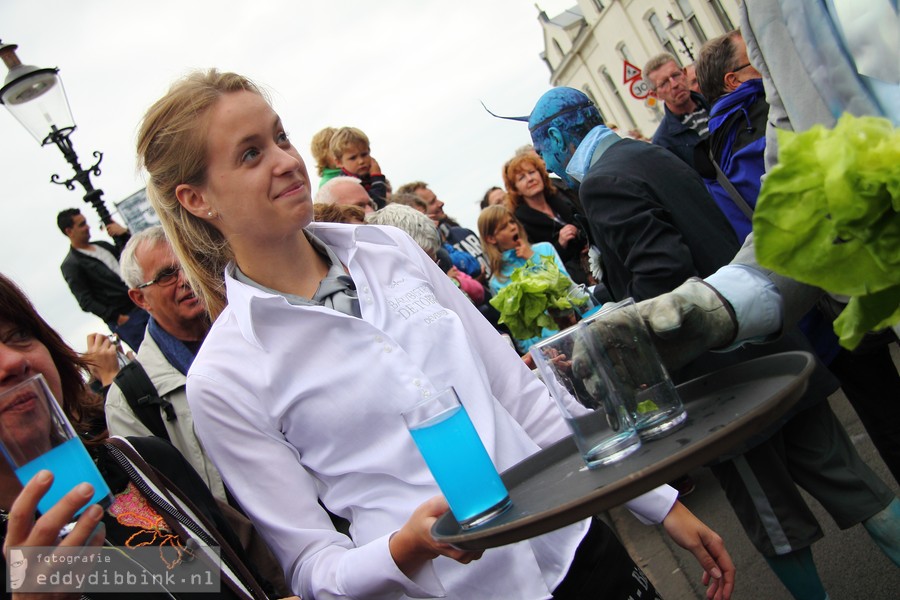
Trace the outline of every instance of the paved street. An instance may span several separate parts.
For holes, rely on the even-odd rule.
[[[900,597],[900,568],[895,567],[870,540],[861,525],[841,532],[816,501],[806,496],[825,533],[825,537],[813,546],[813,553],[820,573],[831,600],[895,600]],[[722,535],[737,566],[737,580],[733,600],[792,600],[790,596],[746,537],[716,481],[707,469],[691,472],[697,484],[697,490],[684,499],[684,504]],[[611,517],[632,556],[647,573],[665,600],[691,600],[704,597],[699,568],[692,555],[671,542],[661,528],[641,526],[624,508],[611,511]],[[862,457],[896,492],[898,487],[872,445],[862,425],[841,392],[830,399],[833,408],[844,425]],[[884,401],[900,401],[895,397]]]

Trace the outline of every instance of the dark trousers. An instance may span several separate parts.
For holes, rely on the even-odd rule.
[[[900,484],[900,377],[890,354],[890,345],[885,345],[871,350],[851,352],[843,349],[828,367],[839,379],[844,393],[858,415],[874,445],[891,472],[895,480]]]
[[[595,518],[578,548],[572,563],[566,576],[553,592],[553,600],[627,600],[631,599],[652,600],[661,600],[652,584],[643,572],[633,561],[615,535],[605,523]]]
[[[770,439],[732,460],[711,466],[738,518],[754,546],[765,556],[781,555],[807,547],[823,535],[818,523],[796,486],[802,487],[822,505],[842,530],[854,525],[882,511],[894,498],[893,493],[861,459],[843,427],[833,413],[828,402],[823,401],[796,414]]]

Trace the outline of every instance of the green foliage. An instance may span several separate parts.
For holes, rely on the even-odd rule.
[[[569,293],[574,284],[557,266],[552,258],[543,255],[539,264],[527,264],[514,270],[511,274],[509,282],[489,303],[501,313],[500,323],[507,325],[513,337],[522,340],[539,336],[543,328],[554,330],[559,328],[548,312],[552,310],[569,310],[587,303],[587,297],[583,295],[570,295]]]
[[[819,287],[831,293],[851,296],[849,306],[835,322],[835,330],[845,347],[854,349],[866,332],[900,322],[900,132],[885,119],[844,114],[832,131],[818,125],[802,133],[778,131],[779,162],[764,179],[753,220],[756,255],[760,264],[799,281]]]

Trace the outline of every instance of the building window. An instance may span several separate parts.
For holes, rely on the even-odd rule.
[[[635,64],[633,56],[624,42],[620,42],[616,47],[619,54],[621,58],[630,63]]]
[[[659,42],[666,52],[675,57],[677,62],[681,65],[680,59],[662,22],[655,12],[651,12],[648,18],[648,22],[652,30],[655,34]]]
[[[705,34],[689,1],[687,0],[676,0],[684,19],[689,25],[694,34],[701,44],[705,43],[708,39]]]
[[[636,129],[637,127],[636,123],[629,109],[618,88],[611,77],[606,67],[600,67],[600,73],[605,80],[611,94],[615,97],[616,101],[629,123],[624,129]],[[622,129],[622,124],[619,122],[618,126]]]
[[[711,7],[717,18],[726,32],[729,32],[735,29],[733,24],[727,13],[719,0],[710,0]]]

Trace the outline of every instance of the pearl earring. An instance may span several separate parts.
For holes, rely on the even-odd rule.
[[[213,217],[213,213],[210,209],[210,212],[209,210],[207,214],[208,216],[209,217]]]

